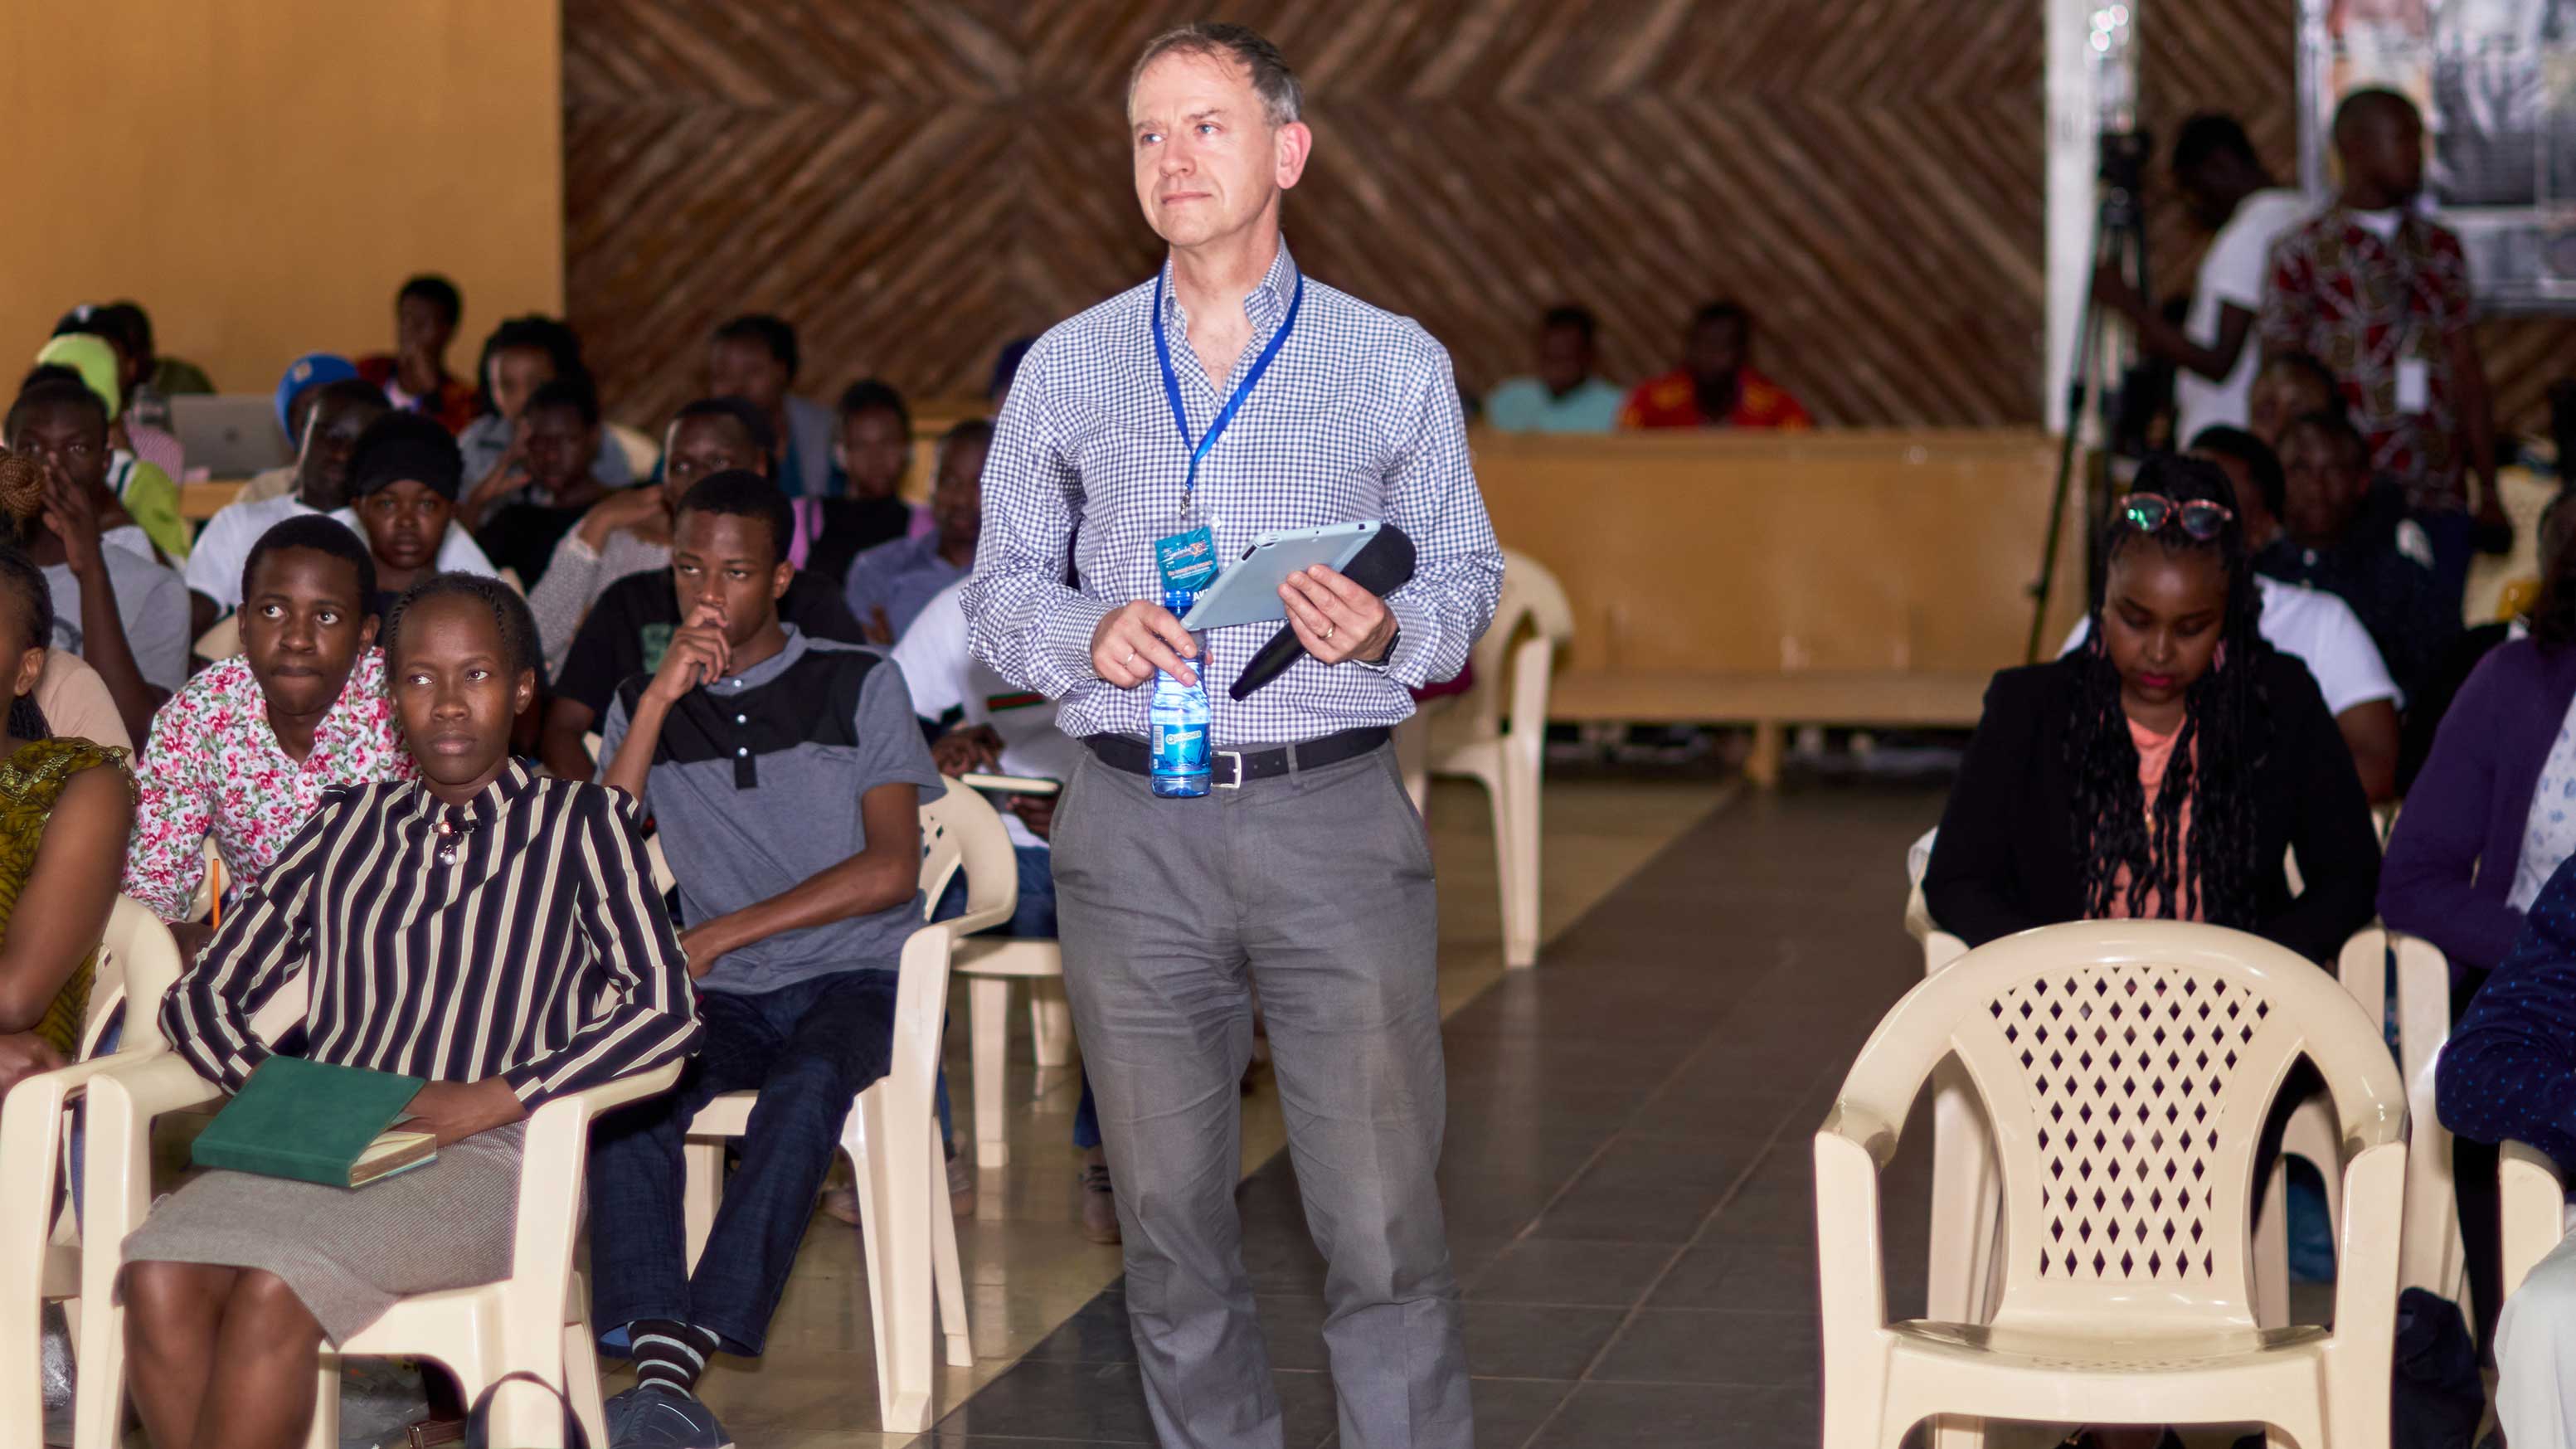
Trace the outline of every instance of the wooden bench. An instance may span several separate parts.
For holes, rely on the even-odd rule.
[[[1993,671],[2022,661],[2055,461],[2055,447],[2036,431],[1863,431],[1802,434],[1675,433],[1578,437],[1479,434],[1474,445],[1480,484],[1501,539],[1545,563],[1566,589],[1576,626],[1550,692],[1550,717],[1559,721],[1753,725],[1756,739],[1747,774],[1764,785],[1776,780],[1784,734],[1791,725],[1971,727]],[[2054,644],[2082,610],[2081,540],[2071,525],[2060,539],[2059,582],[2043,635]]]

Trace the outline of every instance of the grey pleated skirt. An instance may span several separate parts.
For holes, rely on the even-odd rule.
[[[373,1323],[403,1296],[495,1282],[510,1275],[524,1123],[478,1134],[441,1150],[431,1164],[352,1190],[229,1171],[211,1171],[161,1201],[123,1245],[123,1261],[168,1261],[266,1270],[284,1280],[337,1346]]]

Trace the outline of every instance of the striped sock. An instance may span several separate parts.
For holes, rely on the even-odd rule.
[[[671,1320],[639,1320],[630,1327],[630,1346],[639,1388],[651,1388],[689,1398],[719,1340],[713,1332]]]

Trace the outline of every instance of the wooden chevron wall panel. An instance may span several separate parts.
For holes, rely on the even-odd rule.
[[[2035,420],[2043,301],[2041,38],[2030,4],[1896,0],[1260,0],[1218,8],[1277,40],[1307,84],[1318,155],[1290,205],[1290,242],[1316,276],[1420,320],[1452,349],[1462,381],[1477,391],[1528,366],[1536,313],[1565,299],[1601,315],[1606,369],[1629,380],[1670,366],[1688,310],[1709,296],[1739,295],[1758,311],[1760,360],[1831,424],[1993,425]],[[925,396],[980,391],[995,350],[1149,274],[1159,252],[1132,199],[1120,106],[1130,58],[1157,31],[1203,12],[1161,0],[564,0],[569,303],[619,417],[650,423],[699,389],[707,330],[739,310],[775,310],[799,324],[807,360],[800,390],[823,398],[870,372]]]
[[[2286,185],[2297,178],[2296,32],[2299,0],[2147,0],[2140,21],[2145,49],[2141,80],[2149,125],[2161,150],[2149,176],[2149,252],[2156,291],[2164,296],[2188,290],[2206,241],[2175,196],[2163,161],[2183,119],[2202,109],[2237,115],[2266,161]],[[2548,386],[2571,371],[2568,359],[2576,346],[2576,324],[2556,318],[2494,318],[2480,325],[2481,350],[2496,394],[2497,417],[2502,426],[2532,433],[2546,432]]]

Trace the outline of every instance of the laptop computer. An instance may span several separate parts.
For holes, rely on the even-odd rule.
[[[172,424],[191,472],[203,467],[211,478],[223,479],[243,478],[294,461],[294,452],[278,429],[273,396],[266,394],[182,394],[170,398]]]

